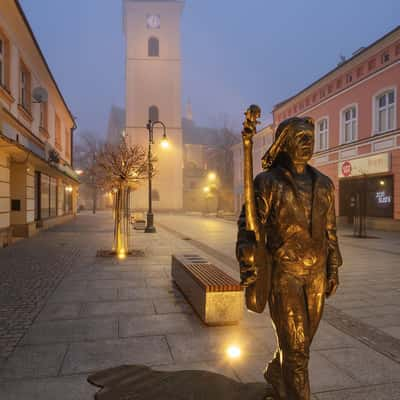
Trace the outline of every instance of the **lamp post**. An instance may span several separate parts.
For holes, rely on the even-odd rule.
[[[153,121],[149,120],[146,126],[149,134],[148,159],[148,203],[149,201],[147,216],[147,222],[145,230],[145,233],[155,233],[156,229],[154,226],[154,216],[152,210],[152,175],[153,171],[152,156],[152,144],[154,144],[154,136],[153,129],[154,131],[154,126],[158,124],[162,126],[163,130],[162,147],[168,147],[168,140],[166,134],[166,127],[164,123],[160,121]]]

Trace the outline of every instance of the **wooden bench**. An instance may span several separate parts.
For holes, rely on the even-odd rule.
[[[6,227],[8,228],[4,228],[0,229],[0,248],[2,247],[6,247],[12,244],[13,229],[10,227]]]
[[[176,284],[193,308],[206,325],[224,325],[235,324],[239,322],[243,313],[243,289],[240,283],[203,258],[195,254],[182,254],[178,255],[172,255],[172,277]]]

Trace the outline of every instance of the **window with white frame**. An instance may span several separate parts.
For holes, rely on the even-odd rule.
[[[395,92],[393,89],[385,92],[375,97],[375,133],[381,133],[395,129],[395,111],[396,107],[395,100]]]
[[[328,147],[328,120],[327,118],[323,118],[317,122],[317,129],[316,146],[316,150],[319,151],[326,150]]]
[[[0,35],[0,86],[4,86],[5,84],[5,44],[4,40]]]
[[[31,107],[31,77],[30,72],[27,68],[23,63],[21,63],[20,68],[20,96],[19,102],[20,100],[20,105],[26,110],[30,113]]]
[[[355,141],[357,136],[357,111],[356,106],[352,106],[342,111],[342,137],[343,143],[349,143]]]

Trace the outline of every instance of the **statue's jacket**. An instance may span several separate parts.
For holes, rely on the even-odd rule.
[[[260,224],[266,235],[266,246],[272,256],[275,265],[282,265],[289,269],[305,269],[323,265],[326,269],[336,268],[342,264],[342,258],[339,250],[336,229],[334,186],[331,180],[316,169],[308,165],[307,167],[312,177],[312,207],[307,214],[299,198],[296,183],[290,171],[283,167],[277,166],[256,176],[254,186],[257,212]],[[238,222],[239,229],[237,246],[246,245],[250,238],[246,226],[244,206]]]

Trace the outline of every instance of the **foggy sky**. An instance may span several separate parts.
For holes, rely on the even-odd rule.
[[[199,124],[210,126],[221,125],[225,122],[239,132],[244,109],[251,103],[257,103],[263,108],[265,121],[271,118],[270,113],[274,104],[294,94],[336,66],[340,55],[348,57],[356,50],[371,43],[400,24],[400,0],[278,0],[187,0],[182,19],[183,103],[190,97],[193,108],[194,120]],[[89,130],[103,135],[107,128],[108,114],[112,104],[124,107],[125,97],[124,42],[122,28],[122,0],[20,0],[38,41],[72,113],[77,116],[78,131]]]

